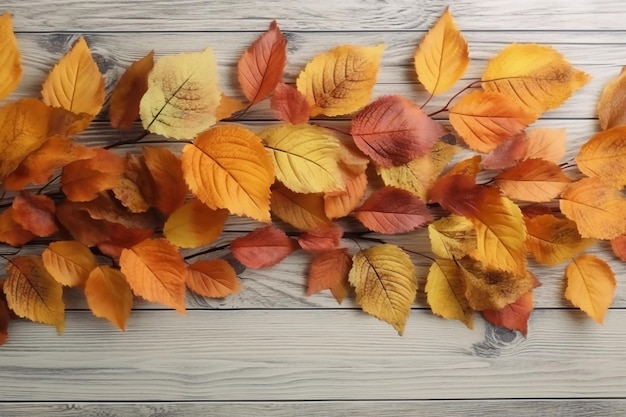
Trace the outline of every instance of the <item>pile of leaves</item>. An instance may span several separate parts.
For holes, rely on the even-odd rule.
[[[286,40],[275,21],[241,56],[236,70],[244,101],[221,93],[213,49],[154,58],[153,52],[132,64],[119,80],[108,101],[112,140],[101,147],[88,147],[73,139],[87,130],[106,102],[105,83],[84,39],[80,38],[43,81],[40,98],[26,98],[4,104],[0,109],[0,176],[6,203],[0,215],[0,241],[15,247],[46,243],[41,255],[20,255],[20,249],[5,248],[6,278],[0,282],[0,343],[6,342],[9,319],[19,317],[64,329],[63,287],[80,288],[93,315],[105,318],[123,330],[136,296],[184,312],[186,290],[208,297],[225,297],[242,289],[233,266],[215,253],[228,249],[237,261],[249,268],[271,268],[297,249],[311,252],[307,294],[330,290],[339,303],[353,292],[362,310],[392,325],[401,335],[418,291],[418,276],[408,249],[387,243],[382,235],[408,233],[427,226],[432,252],[424,290],[433,313],[471,325],[475,310],[492,323],[525,333],[533,307],[532,292],[541,283],[528,269],[528,254],[541,265],[565,264],[566,298],[600,323],[611,303],[617,280],[606,262],[584,251],[600,240],[610,240],[617,257],[626,259],[626,199],[620,191],[626,183],[626,125],[625,104],[626,76],[622,74],[606,88],[598,107],[602,131],[591,138],[572,161],[561,163],[565,150],[565,129],[527,128],[546,111],[558,107],[589,80],[589,76],[573,67],[554,48],[533,44],[510,44],[488,61],[481,78],[452,94],[444,107],[426,111],[431,98],[448,92],[464,75],[470,61],[467,43],[447,9],[417,46],[414,58],[417,80],[431,96],[421,105],[399,94],[371,99],[385,46],[342,45],[313,57],[292,86],[281,82],[286,61]],[[21,76],[21,58],[9,13],[0,17],[0,99],[5,99],[17,86]],[[254,132],[237,123],[250,107],[268,98],[277,120],[276,126]],[[230,215],[247,217],[259,222],[259,228],[222,246],[215,246]],[[363,225],[362,231],[344,233],[342,220],[350,215]],[[327,118],[350,115],[350,131],[330,126]],[[123,135],[140,118],[145,132],[129,140]],[[183,144],[181,152],[169,151],[175,141]],[[446,112],[449,122],[432,118]],[[182,256],[189,247],[198,251]]]

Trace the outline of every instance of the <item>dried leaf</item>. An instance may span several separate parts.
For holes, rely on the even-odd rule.
[[[434,261],[429,270],[425,289],[428,303],[433,313],[450,320],[458,320],[465,324],[468,328],[473,329],[473,312],[469,305],[465,296],[465,285],[464,278],[459,267],[455,261],[446,259],[439,259]]]
[[[332,227],[333,223],[325,214],[324,199],[323,194],[301,194],[295,193],[283,186],[277,186],[272,189],[271,206],[272,213],[282,220],[303,231],[316,232]]]
[[[489,322],[495,326],[502,327],[512,330],[519,330],[526,338],[528,331],[528,321],[532,312],[534,309],[532,291],[529,291],[516,301],[498,310],[483,310],[482,313],[483,317]]]
[[[131,154],[126,154],[126,168],[123,174],[123,177],[118,185],[112,189],[116,199],[132,213],[143,213],[149,210],[153,206],[155,191],[155,183],[147,166],[143,155]]]
[[[0,214],[0,242],[3,242],[15,247],[20,247],[36,237],[33,233],[25,229],[18,223],[14,219],[14,209],[10,206]]]
[[[186,285],[192,291],[202,296],[212,298],[223,298],[238,292],[242,287],[237,278],[236,272],[230,264],[222,259],[213,259],[211,260],[201,260],[191,264],[187,267]]]
[[[91,271],[85,284],[84,292],[87,304],[92,312],[96,317],[104,318],[114,324],[124,332],[126,328],[126,322],[132,309],[134,299],[132,290],[123,274],[119,270],[106,266],[98,266]]]
[[[255,269],[271,267],[277,264],[298,248],[297,242],[289,237],[281,230],[273,226],[266,226],[254,230],[246,235],[233,240],[230,245],[230,249],[237,260],[247,267]]]
[[[99,113],[105,99],[105,85],[104,78],[95,62],[83,37],[80,37],[69,52],[57,63],[44,82],[42,88],[43,102],[52,107],[59,107],[76,114],[85,113],[93,117]]]
[[[73,203],[69,201],[63,201],[57,205],[56,212],[57,218],[74,239],[89,247],[93,246],[102,241],[108,240],[112,232],[112,224],[107,221],[93,219],[83,205],[77,203]]]
[[[290,123],[295,125],[308,122],[309,118],[309,105],[305,96],[292,86],[279,82],[276,87],[271,100],[271,107],[276,118],[286,123]]]
[[[619,75],[605,84],[603,91],[597,105],[597,112],[600,125],[602,129],[608,129],[626,124],[626,93],[626,76],[625,67],[623,67]]]
[[[166,148],[160,147],[143,147],[142,150],[145,160],[146,165],[152,176],[154,182],[155,198],[154,205],[160,212],[166,215],[170,215],[183,204],[188,189],[183,176],[182,165],[181,160]]]
[[[228,211],[222,209],[218,210],[214,210],[208,207],[196,199],[191,199],[169,216],[163,227],[163,231],[166,238],[171,242],[182,248],[194,248],[206,245],[215,241],[222,233],[226,219],[228,215]]]
[[[439,257],[446,259],[455,259],[462,258],[477,249],[477,237],[475,228],[471,220],[463,216],[449,215],[451,216],[441,218],[429,225],[428,229],[432,252]]]
[[[364,196],[367,189],[368,180],[365,172],[361,173],[361,174],[354,176],[347,181],[345,191],[326,193],[323,198],[324,209],[326,216],[330,219],[332,219],[344,217],[351,213],[360,203]]]
[[[527,151],[528,143],[526,138],[526,134],[523,132],[509,138],[502,143],[483,159],[483,167],[486,169],[504,169],[514,165],[523,159]]]
[[[81,202],[90,201],[94,199],[103,191],[112,189],[120,184],[125,168],[125,160],[120,156],[102,148],[94,149],[94,154],[91,158],[74,161],[64,166],[61,178],[61,187],[63,192],[70,201]]]
[[[624,234],[612,239],[611,242],[611,247],[614,254],[623,261],[626,261],[626,234]]]
[[[443,180],[448,177],[460,175],[470,178],[474,181],[476,181],[476,179],[481,170],[481,165],[482,157],[479,155],[475,155],[471,157],[460,161],[453,165],[445,174],[440,177],[440,180]]]
[[[11,317],[11,312],[8,307],[5,297],[4,292],[1,291],[3,287],[5,280],[1,280],[0,283],[0,346],[4,345],[8,339],[8,332],[9,324]]]
[[[353,258],[353,265],[349,274],[349,282],[355,289],[357,302],[365,312],[390,324],[402,335],[408,317],[417,292],[417,282],[414,266],[409,256],[397,246],[389,244],[385,244],[358,251]]]
[[[13,199],[12,206],[13,210],[13,219],[25,229],[37,236],[42,237],[47,237],[57,232],[58,228],[55,221],[55,203],[51,198],[44,195],[37,195],[32,193],[28,193],[23,191]]]
[[[109,106],[109,115],[111,126],[114,128],[127,129],[132,127],[134,122],[139,118],[139,108],[140,102],[148,87],[148,75],[154,65],[154,51],[152,51],[139,60],[135,61],[129,66],[121,77],[112,93]]]
[[[582,145],[578,154],[575,160],[581,172],[588,176],[601,178],[613,184],[620,189],[626,186],[626,126],[618,126],[598,133]]]
[[[247,105],[243,102],[235,98],[222,94],[219,105],[216,111],[216,120],[222,120],[226,119],[230,117],[234,114],[247,108]]]
[[[495,185],[507,196],[512,199],[535,202],[546,202],[558,197],[571,181],[563,172],[561,168],[554,163],[540,159],[528,159],[512,167],[507,169],[495,177]]]
[[[47,248],[43,251],[42,256],[43,264],[48,272],[56,281],[65,286],[74,287],[82,287],[88,279],[90,274],[98,265],[95,257],[88,247],[77,241],[56,241],[50,243]]]
[[[526,152],[522,159],[542,159],[557,164],[561,161],[565,154],[566,142],[566,129],[535,128],[526,133],[526,137],[527,147]]]
[[[113,223],[105,222],[110,225],[109,229],[109,233],[105,240],[99,241],[97,244],[98,249],[104,254],[114,259],[119,259],[124,248],[125,249],[130,248],[144,240],[149,238],[154,234],[154,230],[151,228],[147,229],[137,228],[129,228],[117,223]]]
[[[351,113],[360,109],[369,102],[376,79],[385,45],[372,46],[374,47],[363,47],[351,45],[344,45],[336,47],[330,51],[318,55],[310,62],[300,74],[297,80],[297,88],[307,99],[310,109],[310,116],[324,115],[329,116],[337,116]]]
[[[310,265],[308,276],[308,280],[307,295],[309,296],[324,290],[329,289],[336,300],[339,304],[347,297],[351,289],[348,279],[350,270],[352,266],[352,260],[348,253],[347,249],[343,248],[320,253],[313,258]]]
[[[10,13],[6,12],[0,16],[0,61],[2,64],[0,67],[0,100],[5,99],[18,85],[22,75],[21,57],[17,41],[13,31],[12,19]]]
[[[320,253],[334,250],[339,247],[344,230],[338,226],[333,226],[333,227],[315,232],[303,232],[298,238],[298,243],[301,248],[309,252],[316,253]]]
[[[573,305],[579,308],[600,324],[603,324],[605,315],[612,303],[616,286],[616,281],[615,276],[609,265],[604,261],[592,255],[587,254],[583,254],[574,259],[567,267],[565,271],[565,277],[567,282],[567,286],[565,292],[565,298],[571,301]]]

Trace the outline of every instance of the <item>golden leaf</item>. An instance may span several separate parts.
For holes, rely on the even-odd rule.
[[[63,285],[73,287],[78,287],[83,286],[92,270],[97,267],[97,262],[93,254],[88,247],[77,241],[56,241],[49,244],[42,254],[42,258],[43,264],[50,275],[58,282]]]
[[[194,248],[206,245],[215,241],[221,235],[228,213],[227,209],[214,210],[208,207],[196,199],[191,199],[186,203],[170,215],[164,225],[163,230],[164,234],[169,241],[183,248]]]
[[[567,286],[565,292],[565,297],[600,324],[603,324],[604,317],[612,303],[616,286],[616,282],[615,275],[608,264],[602,260],[592,255],[587,254],[583,254],[574,259],[567,267],[565,273],[565,277],[567,281]]]
[[[425,289],[428,303],[433,313],[450,320],[458,320],[462,322],[469,328],[473,329],[473,312],[469,305],[465,296],[465,285],[464,278],[459,267],[455,261],[447,259],[439,259],[434,261],[429,270]]]
[[[0,61],[2,64],[0,67],[0,100],[2,100],[15,90],[22,76],[21,57],[16,38],[13,31],[12,19],[10,13],[6,12],[0,16]]]
[[[619,126],[598,133],[586,142],[582,146],[575,160],[581,172],[590,177],[599,177],[613,184],[619,188],[626,186],[626,126]]]
[[[119,270],[106,266],[98,266],[91,271],[85,284],[84,292],[87,304],[92,312],[95,316],[105,318],[123,331],[125,331],[126,323],[132,309],[134,298],[133,293],[125,277]]]
[[[462,216],[452,215],[439,219],[428,226],[428,229],[432,252],[438,256],[445,259],[450,259],[461,258],[469,254],[477,248],[477,240],[476,231],[471,220]]]
[[[308,276],[308,280],[307,295],[309,296],[323,290],[329,289],[336,301],[340,304],[349,295],[351,288],[348,279],[350,270],[352,266],[352,260],[346,248],[341,248],[320,253],[313,258],[310,265]]]
[[[109,106],[109,117],[112,128],[131,128],[133,124],[139,117],[139,108],[140,102],[148,87],[147,83],[148,75],[154,65],[154,51],[152,51],[141,59],[134,62],[129,66],[121,77],[112,93]]]
[[[323,195],[319,193],[317,194],[302,194],[296,193],[283,186],[277,186],[272,189],[271,204],[272,213],[284,221],[303,231],[314,232],[326,229],[332,226],[332,222],[326,215]]]

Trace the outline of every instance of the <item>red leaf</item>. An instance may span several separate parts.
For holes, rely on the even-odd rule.
[[[434,220],[423,201],[418,197],[407,191],[392,187],[384,187],[373,192],[371,196],[366,200],[362,206],[355,210],[355,217],[369,229],[376,232],[386,234],[390,234],[407,232],[422,226],[427,223]]]
[[[5,281],[0,281],[0,347],[7,342],[8,336],[8,329],[11,316],[6,300],[3,290],[3,286]]]
[[[322,230],[318,232],[306,232],[301,234],[298,238],[298,242],[301,248],[309,252],[318,253],[336,249],[340,245],[340,240],[343,235],[343,229],[338,226],[334,226],[334,227]]]
[[[266,226],[257,229],[244,236],[233,240],[230,245],[231,251],[237,260],[247,267],[256,269],[270,267],[277,264],[298,248],[297,242],[286,235],[283,231],[272,226]]]
[[[324,290],[330,289],[337,302],[341,304],[342,300],[350,293],[350,287],[348,279],[349,273],[352,266],[352,260],[347,251],[344,247],[343,249],[338,249],[328,252],[321,253],[314,258],[309,269],[307,294],[308,296]]]
[[[526,293],[519,299],[515,302],[510,304],[499,310],[483,310],[482,312],[483,316],[487,321],[496,326],[519,331],[526,337],[528,332],[528,320],[534,308],[533,301],[532,290]]]
[[[280,82],[276,87],[271,100],[271,107],[275,115],[279,120],[293,124],[307,123],[309,119],[309,105],[305,96],[294,87]]]
[[[37,236],[42,237],[46,237],[51,235],[58,231],[54,216],[55,210],[55,205],[53,200],[44,195],[36,195],[31,193],[23,192],[14,198],[12,205],[13,211],[13,219],[25,229]]]
[[[0,214],[0,242],[3,242],[18,248],[36,237],[29,231],[24,229],[22,226],[13,219],[14,212],[15,210],[11,206]]]
[[[128,128],[132,127],[134,121],[138,119],[139,115],[139,106],[141,99],[148,88],[147,81],[148,75],[154,65],[154,51],[151,51],[148,55],[132,63],[126,70],[119,80],[111,95],[109,106],[109,117],[112,128]]]
[[[262,100],[276,87],[282,76],[286,60],[286,41],[275,20],[270,25],[269,30],[259,37],[244,53],[240,59],[238,65],[238,80],[244,94],[249,101],[254,104]]]
[[[528,147],[528,142],[524,133],[523,132],[511,137],[501,144],[482,160],[484,169],[504,169],[514,165],[525,157]]]
[[[626,261],[626,235],[621,235],[611,240],[611,247],[615,255],[621,259],[622,261]]]
[[[439,123],[433,120],[414,103],[405,97],[393,95],[380,98],[363,109],[352,121],[352,128],[351,133],[358,148],[372,159],[375,164],[387,168],[404,164],[430,151],[435,142],[448,131]]]

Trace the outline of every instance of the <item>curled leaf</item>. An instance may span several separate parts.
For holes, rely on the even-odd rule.
[[[368,182],[366,173],[362,171],[359,175],[353,176],[347,181],[345,190],[331,193],[326,193],[323,198],[323,201],[325,213],[328,218],[332,219],[344,217],[351,213],[360,203],[366,192]]]
[[[182,205],[187,194],[188,189],[183,176],[182,165],[181,160],[168,149],[161,147],[143,147],[142,151],[145,159],[145,163],[154,181],[155,199],[154,204],[157,209],[164,214],[169,215]]]
[[[25,229],[37,236],[42,237],[46,237],[51,235],[59,230],[55,221],[55,203],[51,198],[44,195],[39,195],[23,191],[13,199],[12,208],[14,209],[13,214],[13,219]]]

